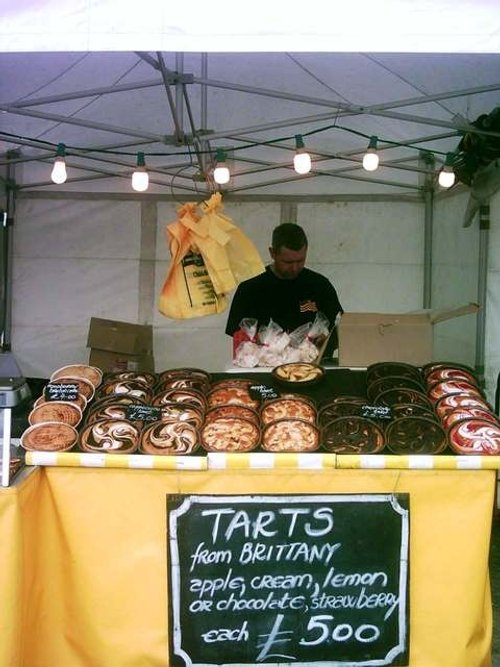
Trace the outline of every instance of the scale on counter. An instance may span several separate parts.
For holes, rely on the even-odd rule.
[[[2,418],[2,442],[1,459],[2,463],[1,470],[1,487],[9,487],[10,471],[11,451],[10,447],[11,441],[12,409],[26,400],[30,398],[31,394],[29,387],[25,379],[22,375],[19,367],[12,353],[6,352],[0,353],[0,415]]]

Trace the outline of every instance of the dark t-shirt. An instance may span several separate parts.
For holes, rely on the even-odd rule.
[[[305,267],[296,278],[291,280],[277,278],[268,265],[262,274],[241,283],[236,290],[231,306],[225,332],[231,336],[239,329],[241,320],[245,318],[252,318],[258,320],[258,326],[267,325],[271,319],[289,333],[302,325],[314,320],[318,311],[322,313],[328,318],[331,328],[334,324],[337,315],[342,309],[335,289],[328,279],[322,275]]]

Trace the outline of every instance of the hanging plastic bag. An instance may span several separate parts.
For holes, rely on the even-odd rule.
[[[184,319],[222,313],[227,307],[228,301],[226,293],[235,288],[240,281],[256,275],[264,270],[264,266],[255,247],[221,211],[221,195],[217,193],[199,207],[194,203],[187,203],[179,209],[177,221],[166,226],[166,232],[171,258],[171,263],[159,299],[159,312],[174,319]]]

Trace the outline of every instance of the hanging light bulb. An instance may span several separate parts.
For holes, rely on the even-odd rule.
[[[453,170],[454,157],[454,153],[447,153],[444,166],[439,172],[438,181],[439,185],[444,188],[450,188],[455,182],[455,174]]]
[[[221,149],[217,149],[215,158],[216,164],[213,174],[214,181],[219,185],[223,185],[229,182],[230,178],[230,172],[228,167],[226,163],[226,155],[225,151]]]
[[[63,184],[67,180],[67,176],[65,160],[65,143],[59,143],[56,150],[56,156],[53,167],[51,173],[51,180],[56,184]]]
[[[311,158],[309,154],[305,149],[303,140],[302,135],[295,135],[296,147],[296,151],[293,162],[295,171],[299,174],[308,174],[311,170]]]
[[[366,152],[363,158],[363,168],[367,171],[374,171],[378,168],[379,164],[379,157],[377,151],[377,145],[378,139],[376,136],[372,136],[369,141],[369,144]]]
[[[132,187],[135,191],[139,192],[143,192],[147,190],[149,185],[149,178],[148,173],[145,166],[145,160],[143,152],[138,152],[137,157],[137,167],[132,176]]]

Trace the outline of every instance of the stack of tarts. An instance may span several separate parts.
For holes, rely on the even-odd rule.
[[[422,369],[429,397],[433,402],[436,414],[447,434],[449,445],[456,454],[500,455],[500,426],[497,416],[487,401],[471,368],[464,365],[448,362],[435,362],[426,366]]]
[[[76,444],[78,440],[78,434],[77,427],[81,424],[85,410],[102,381],[102,372],[96,367],[84,364],[74,364],[62,367],[53,372],[49,380],[49,385],[69,385],[76,386],[77,391],[74,400],[49,400],[46,386],[43,393],[34,403],[32,409],[28,415],[29,426],[21,436],[20,442],[23,448],[30,451],[62,452],[71,450]]]

